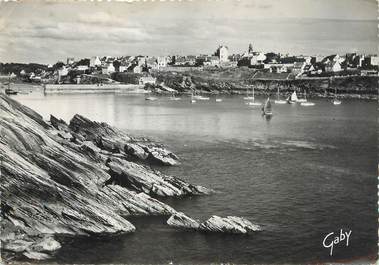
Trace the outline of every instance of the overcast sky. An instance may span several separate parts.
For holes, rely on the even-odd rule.
[[[231,53],[241,53],[246,51],[251,41],[255,50],[308,55],[354,52],[367,53],[378,53],[377,28],[377,0],[238,0],[210,1],[198,0],[166,1],[150,0],[146,2],[80,2],[82,3],[30,1],[26,3],[0,2],[0,62],[30,62],[53,63],[59,60],[64,60],[68,57],[82,58],[97,55],[109,55],[114,56],[125,55],[208,54],[213,52],[219,44],[227,45]]]

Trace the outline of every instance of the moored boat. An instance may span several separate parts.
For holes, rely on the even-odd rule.
[[[291,104],[295,104],[294,103],[298,102],[298,98],[295,90],[287,99],[287,103]]]
[[[5,90],[5,94],[10,95],[17,95],[18,93],[18,91],[13,90],[9,88],[8,88],[6,89]]]
[[[308,102],[306,95],[306,90],[304,93],[304,98],[303,100],[305,101],[300,102],[300,105],[303,106],[313,106],[316,104],[312,102]]]
[[[313,106],[316,104],[312,102],[301,102],[300,105],[303,106]]]
[[[253,96],[251,96],[249,95],[249,91],[250,90],[246,89],[246,96],[242,99],[247,100],[254,100],[254,86],[253,88]]]
[[[279,87],[278,86],[277,96],[277,100],[274,101],[275,104],[285,104],[288,102],[285,100],[281,100],[280,97]]]
[[[271,116],[272,114],[272,107],[271,102],[269,97],[268,97],[263,107],[262,108],[262,115]]]
[[[342,101],[337,99],[337,88],[335,88],[334,98],[332,102],[334,106],[335,105],[339,105],[342,104]]]

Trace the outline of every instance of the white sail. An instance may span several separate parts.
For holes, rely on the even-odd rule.
[[[296,102],[298,101],[298,97],[297,96],[296,91],[294,91],[291,96],[291,101]]]

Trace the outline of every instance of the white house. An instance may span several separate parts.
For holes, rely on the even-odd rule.
[[[85,71],[89,69],[90,68],[86,65],[78,65],[77,68],[77,70],[81,71]]]
[[[228,56],[229,56],[228,51],[228,47],[223,45],[220,45],[216,52],[216,56],[217,54],[219,58],[219,60],[222,64],[222,62],[227,62],[229,61]]]
[[[168,64],[167,59],[167,57],[163,56],[159,56],[161,57],[157,57],[158,68],[165,67],[167,67],[167,62]]]
[[[102,74],[110,74],[114,72],[115,72],[115,66],[114,68],[113,63],[109,63],[111,64],[106,65],[103,67],[102,68]]]
[[[342,70],[341,64],[337,61],[330,61],[332,62],[328,62],[325,66],[325,71],[328,72],[338,72]]]
[[[263,61],[266,60],[266,55],[264,53],[260,52],[259,54],[253,55],[250,59],[250,65],[258,65],[263,64]]]
[[[61,67],[63,68],[58,69],[58,76],[61,76],[59,77],[63,76],[67,76],[68,74],[68,69],[64,66]]]
[[[379,64],[379,57],[377,56],[371,56],[371,60],[370,64],[373,66],[378,66]]]
[[[119,68],[119,72],[126,72],[128,68],[128,66],[120,65]]]
[[[130,69],[133,73],[142,73],[142,66],[140,65],[135,64],[131,66]]]
[[[101,65],[101,61],[98,56],[94,56],[96,57],[91,57],[90,62],[90,67],[94,67],[99,66]]]

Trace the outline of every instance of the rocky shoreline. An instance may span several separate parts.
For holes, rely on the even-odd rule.
[[[0,94],[0,116],[1,202],[2,223],[1,244],[3,259],[8,260],[25,258],[39,260],[52,258],[63,243],[58,239],[62,236],[69,237],[99,235],[110,235],[135,232],[135,226],[127,220],[128,216],[151,215],[176,216],[179,212],[159,199],[165,197],[181,197],[213,194],[213,190],[201,186],[188,183],[175,176],[168,176],[151,168],[151,165],[176,166],[180,165],[178,157],[172,152],[146,138],[131,136],[105,123],[96,122],[76,114],[68,124],[61,119],[51,116],[49,121],[44,121],[39,114],[3,94]],[[212,217],[209,222],[204,223],[202,231],[241,233],[251,230],[247,220],[233,216],[232,220]]]
[[[276,96],[279,88],[281,97],[287,97],[294,91],[301,94],[306,91],[308,97],[317,98],[333,98],[335,90],[337,88],[338,97],[345,99],[357,99],[378,100],[378,93],[377,89],[379,80],[379,76],[355,76],[335,77],[331,79],[327,78],[279,79],[259,79],[255,78],[256,71],[249,69],[239,69],[237,70],[201,71],[175,72],[156,72],[152,74],[160,85],[151,86],[159,93],[164,93],[164,87],[166,86],[176,90],[180,93],[190,93],[190,91],[195,91],[207,94],[245,95],[247,90],[254,87],[256,95],[265,95]]]

